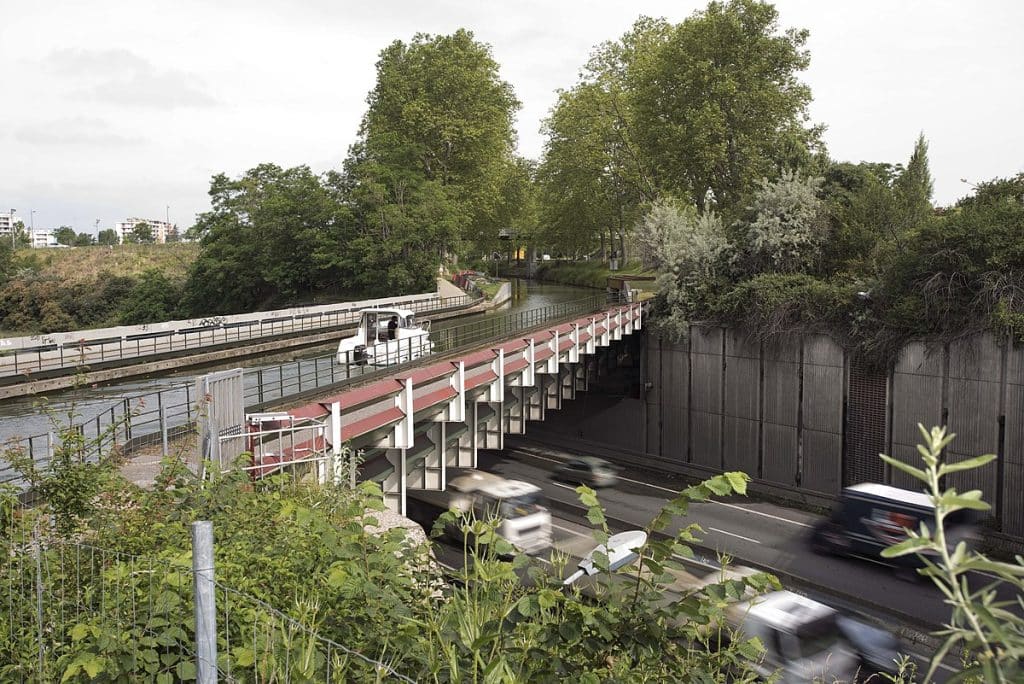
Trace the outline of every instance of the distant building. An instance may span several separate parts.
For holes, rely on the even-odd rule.
[[[50,229],[37,229],[31,231],[31,247],[36,248],[56,247],[58,244],[54,231]]]
[[[168,237],[176,232],[176,225],[163,221],[139,218],[130,218],[122,222],[115,223],[114,229],[117,233],[119,238],[119,242],[124,243],[124,238],[126,234],[131,233],[138,224],[144,223],[149,226],[156,243],[162,244],[168,242]]]
[[[15,223],[18,221],[16,214],[12,211],[10,212],[0,212],[0,236],[5,236],[10,239]]]

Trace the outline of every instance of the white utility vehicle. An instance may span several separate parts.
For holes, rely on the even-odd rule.
[[[380,308],[361,310],[359,326],[355,335],[341,340],[337,352],[338,364],[366,364],[383,366],[406,362],[431,354],[435,345],[429,338],[429,321],[417,321],[413,311],[405,309],[390,309]]]
[[[469,515],[478,520],[500,519],[496,533],[522,552],[537,553],[551,547],[551,515],[541,488],[531,483],[508,479],[492,473],[473,470],[456,476],[448,481],[447,491],[407,490],[407,508],[409,517],[429,528],[441,513],[450,510]],[[451,524],[446,531],[446,536],[462,543],[462,529]]]
[[[753,597],[745,596],[726,607],[726,619],[730,625],[748,637],[758,637],[765,648],[764,659],[754,667],[761,675],[767,677],[778,675],[775,681],[785,684],[809,682],[853,681],[858,672],[859,663],[853,647],[845,638],[838,623],[838,613],[829,606],[787,590],[778,590]],[[758,573],[756,569],[741,565],[731,567],[725,572],[714,571],[698,583],[704,585],[713,584],[727,578],[736,579]]]

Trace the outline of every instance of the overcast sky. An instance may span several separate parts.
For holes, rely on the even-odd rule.
[[[355,3],[342,0],[47,1],[34,3],[0,0],[0,210],[16,208],[27,224],[34,208],[36,228],[68,225],[87,233],[131,216],[171,220],[186,228],[207,208],[210,176],[222,172],[235,177],[263,161],[287,167],[306,163],[318,172],[339,166],[354,139],[374,78],[377,53],[394,39],[409,40],[416,32],[449,33],[462,26],[491,46],[502,73],[524,105],[518,116],[519,153],[537,159],[544,145],[538,127],[554,101],[556,89],[570,87],[595,44],[620,37],[640,14],[680,21],[706,3],[686,1],[505,2],[381,0]],[[808,28],[812,63],[804,78],[813,91],[812,119],[828,126],[824,139],[836,160],[906,162],[919,131],[928,137],[936,203],[948,205],[971,190],[960,178],[975,182],[1024,171],[1024,1],[969,2],[779,0],[780,26]]]

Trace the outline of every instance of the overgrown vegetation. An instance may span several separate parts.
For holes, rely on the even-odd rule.
[[[10,334],[26,334],[163,321],[186,316],[181,304],[188,272],[199,251],[197,245],[175,243],[159,245],[127,245],[77,247],[73,249],[22,249],[12,255],[0,244],[0,328]]]
[[[700,529],[691,523],[670,537],[662,534],[695,503],[746,491],[747,476],[729,472],[680,491],[645,528],[648,538],[633,566],[612,573],[605,554],[594,554],[600,572],[587,588],[561,586],[568,559],[555,553],[552,566],[532,563],[496,535],[495,521],[460,519],[467,532],[464,568],[443,573],[428,550],[398,527],[379,532],[380,488],[370,482],[353,489],[300,481],[287,474],[254,481],[241,469],[200,480],[175,457],[167,458],[152,490],[141,490],[119,477],[108,453],[98,463],[77,457],[85,447],[73,431],[61,431],[67,447],[42,470],[8,449],[2,456],[29,476],[36,495],[31,506],[22,505],[12,487],[0,491],[0,538],[6,546],[0,566],[5,640],[0,641],[0,678],[37,681],[186,681],[196,677],[189,523],[200,519],[213,521],[218,592],[218,668],[236,679],[301,682],[379,681],[385,666],[415,681],[679,681],[755,681],[752,665],[762,656],[762,644],[735,633],[721,634],[728,605],[780,585],[766,573],[740,579],[728,577],[671,601],[664,600],[680,567],[674,557],[690,555]],[[944,520],[959,509],[988,510],[980,491],[959,492],[941,485],[942,479],[991,462],[991,454],[949,464],[940,457],[953,438],[940,428],[922,429],[924,469],[883,455],[886,462],[923,482],[935,506],[936,520],[883,554],[890,557],[930,550],[922,572],[942,588],[953,613],[924,681],[955,646],[965,653],[961,681],[1018,682],[1024,623],[1012,604],[996,599],[1000,583],[1024,590],[1024,562],[997,562],[944,540]],[[577,490],[594,530],[595,546],[607,543],[611,532],[595,492],[582,486]],[[979,570],[996,580],[982,588],[969,588],[962,578]],[[324,638],[362,655],[323,651]],[[912,668],[894,681],[915,682]],[[440,531],[455,513],[448,513],[435,528]]]
[[[1013,562],[996,561],[968,548],[963,540],[951,548],[945,536],[945,520],[958,511],[989,511],[990,507],[980,490],[958,492],[955,487],[944,487],[946,477],[988,465],[997,458],[989,454],[952,462],[945,461],[944,450],[956,438],[943,427],[934,427],[929,430],[918,424],[924,442],[917,447],[925,468],[920,468],[886,455],[880,456],[886,463],[921,482],[935,509],[934,524],[924,525],[918,530],[908,530],[908,539],[883,551],[882,557],[893,558],[913,553],[919,553],[926,566],[920,572],[932,580],[942,592],[952,611],[950,620],[938,636],[944,637],[943,643],[933,657],[924,681],[929,681],[947,653],[962,651],[966,665],[957,680],[1004,684],[1024,680],[1024,618],[1021,614],[1021,593],[1024,588],[1024,558],[1018,555]],[[992,581],[974,589],[968,581],[970,573],[980,573]],[[997,591],[1003,585],[1014,589],[1015,600],[999,600]]]
[[[245,680],[290,681],[377,681],[381,672],[357,658],[328,658],[316,650],[312,633],[344,645],[418,681],[668,681],[685,672],[708,681],[752,681],[749,665],[761,653],[758,642],[738,639],[728,648],[710,650],[706,626],[722,619],[721,597],[778,586],[768,575],[723,581],[675,603],[662,600],[675,555],[690,555],[696,526],[685,527],[675,536],[649,542],[641,551],[640,572],[627,591],[604,574],[588,597],[561,587],[564,556],[552,567],[529,563],[529,557],[503,558],[510,549],[494,535],[494,521],[463,521],[477,532],[464,569],[453,576],[442,574],[426,547],[413,543],[401,529],[372,533],[383,504],[378,486],[367,482],[354,490],[299,482],[284,474],[253,482],[242,470],[200,481],[174,458],[167,460],[153,490],[141,490],[112,473],[105,463],[57,460],[33,480],[41,494],[82,479],[79,470],[92,471],[86,479],[96,483],[68,509],[63,498],[38,498],[32,507],[20,507],[8,490],[3,500],[5,550],[1,574],[9,639],[0,642],[0,678],[75,681],[173,681],[194,678],[189,526],[194,519],[214,522],[218,584],[283,611],[296,620],[292,630],[265,628],[256,601],[236,601],[219,619],[219,668]],[[682,491],[648,527],[648,532],[663,531],[693,503],[745,491],[746,476],[730,472]],[[607,542],[609,533],[602,510],[592,490],[579,489],[595,528],[595,544]],[[47,651],[39,658],[37,625],[44,620]],[[44,616],[38,615],[37,591],[34,577],[42,584]],[[32,567],[46,567],[46,572],[25,580]],[[72,513],[63,525],[51,526],[64,512]],[[607,558],[597,555],[598,566],[607,569]]]

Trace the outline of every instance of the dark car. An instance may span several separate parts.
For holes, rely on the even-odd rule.
[[[584,484],[592,488],[609,487],[614,486],[618,481],[618,467],[603,459],[591,456],[584,456],[570,459],[556,468],[553,475],[556,479],[578,484]]]
[[[875,483],[864,483],[844,488],[829,518],[814,527],[809,538],[811,547],[815,552],[864,556],[878,560],[883,549],[907,540],[907,529],[916,530],[923,524],[933,528],[935,513],[933,503],[926,494]],[[971,547],[977,542],[977,519],[970,510],[957,511],[946,518],[945,535],[951,551],[961,540]],[[923,566],[924,562],[916,553],[887,560],[891,565],[914,568]]]

